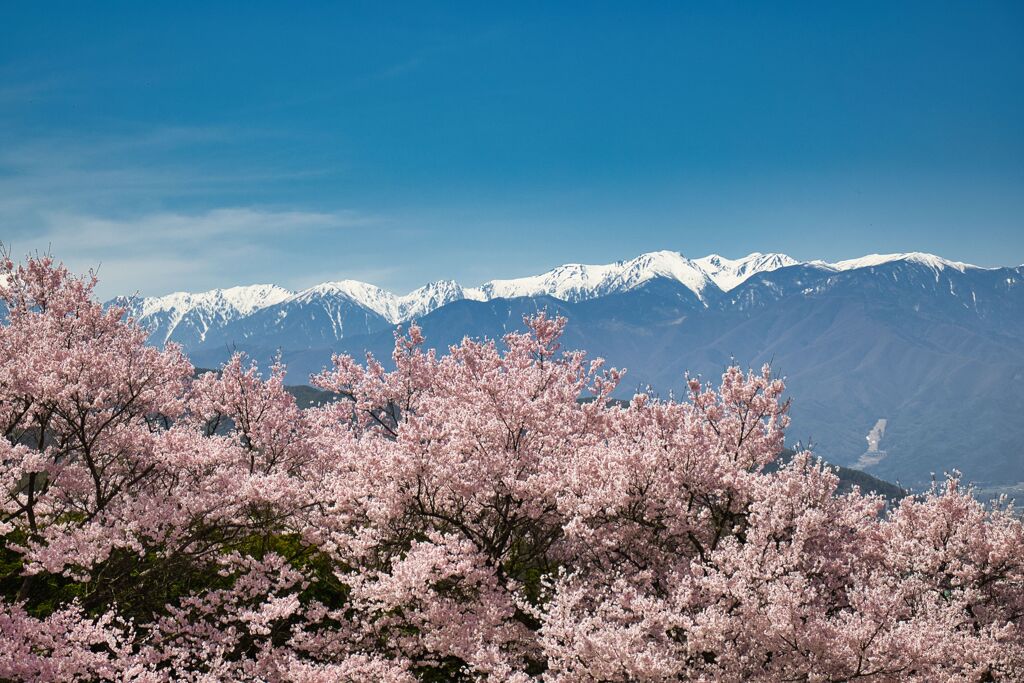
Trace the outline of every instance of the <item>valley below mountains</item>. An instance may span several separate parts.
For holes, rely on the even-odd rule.
[[[288,382],[299,385],[330,363],[332,353],[372,354],[389,364],[395,329],[416,320],[429,346],[442,351],[466,336],[496,338],[523,327],[523,316],[543,310],[568,318],[563,349],[582,349],[628,371],[616,395],[625,398],[640,390],[664,396],[683,391],[685,372],[713,380],[731,363],[754,368],[768,362],[785,381],[792,400],[789,445],[813,443],[815,452],[833,463],[862,469],[879,478],[918,488],[953,468],[984,487],[1012,486],[1024,478],[1024,267],[982,268],[918,253],[870,256],[836,263],[800,262],[780,254],[754,254],[736,261],[713,255],[691,260],[675,252],[657,252],[606,265],[569,264],[534,277],[492,281],[471,289],[452,281],[432,283],[403,296],[354,280],[322,284],[296,293],[270,284],[155,297],[121,297],[114,300],[150,331],[150,344],[179,343],[197,366],[216,367],[237,349],[266,366],[279,354],[288,367]]]

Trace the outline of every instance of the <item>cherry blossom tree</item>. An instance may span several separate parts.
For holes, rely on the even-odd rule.
[[[558,347],[565,320],[538,315],[500,341],[465,340],[441,354],[427,349],[416,325],[397,337],[391,366],[339,356],[312,382],[337,400],[301,410],[287,390],[280,363],[265,377],[240,355],[200,377],[175,346],[155,350],[123,310],[94,301],[95,276],[77,277],[48,257],[0,262],[0,352],[0,539],[0,680],[528,681],[727,680],[1020,680],[1024,673],[1024,526],[1010,505],[981,506],[955,477],[895,504],[855,491],[840,495],[836,475],[808,452],[778,463],[787,422],[784,384],[768,372],[728,368],[716,386],[691,377],[686,400],[658,400],[641,393],[626,403],[611,401],[622,373]]]

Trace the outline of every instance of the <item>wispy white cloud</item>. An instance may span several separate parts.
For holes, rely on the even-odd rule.
[[[330,270],[329,245],[344,241],[348,232],[380,224],[383,219],[360,212],[321,208],[280,200],[280,193],[270,192],[265,203],[251,198],[263,188],[318,175],[317,168],[262,168],[256,165],[213,166],[194,161],[211,157],[192,153],[208,147],[220,148],[266,133],[241,127],[191,126],[126,126],[116,135],[58,134],[0,145],[0,240],[17,255],[46,250],[80,272],[100,265],[100,293],[104,296],[140,291],[149,295],[184,288],[194,289],[250,282],[256,277],[288,286],[309,270],[298,244],[324,244],[318,268]]]
[[[373,224],[373,219],[350,212],[320,212],[285,210],[272,210],[249,207],[229,207],[191,214],[168,212],[155,213],[126,219],[114,219],[57,212],[43,214],[49,227],[43,236],[60,240],[61,244],[69,248],[86,248],[100,251],[112,248],[130,248],[151,245],[155,242],[171,242],[184,248],[206,245],[212,240],[256,239],[287,233],[333,230]]]
[[[243,140],[272,135],[268,132],[238,127],[206,126],[150,126],[115,135],[50,134],[46,137],[20,141],[12,135],[11,143],[0,146],[0,206],[15,199],[25,202],[45,196],[49,204],[55,199],[68,203],[97,202],[116,194],[122,205],[141,194],[151,197],[169,194],[192,194],[212,191],[224,191],[225,187],[314,176],[323,173],[323,169],[263,169],[246,165],[243,171],[233,168],[229,171],[190,161],[188,155],[198,149],[215,147],[219,149]],[[166,156],[177,151],[177,156]]]
[[[228,207],[193,213],[161,212],[122,218],[113,218],[62,211],[44,212],[42,228],[20,238],[4,240],[15,256],[37,251],[49,252],[77,271],[100,268],[102,296],[136,292],[158,294],[186,286],[192,290],[249,282],[257,272],[266,280],[278,280],[298,266],[301,280],[301,255],[293,248],[310,240],[326,245],[355,238],[354,231],[373,228],[381,219],[348,211],[323,212],[271,209],[256,207]]]

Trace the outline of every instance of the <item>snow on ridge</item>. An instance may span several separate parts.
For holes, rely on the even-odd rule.
[[[507,280],[493,280],[483,284],[478,290],[482,299],[546,295],[570,301],[577,301],[633,289],[654,278],[667,278],[681,283],[703,301],[706,289],[713,285],[724,291],[734,288],[753,275],[799,263],[785,254],[764,254],[756,252],[739,259],[728,259],[715,254],[692,260],[675,251],[657,251],[643,254],[630,260],[600,265],[566,264],[539,275]]]
[[[455,301],[467,298],[465,290],[455,280],[442,280],[427,284],[403,296],[396,297],[397,309],[397,317],[390,322],[401,322],[425,315],[442,306]]]
[[[262,285],[239,286],[219,290],[224,299],[236,308],[240,314],[247,315],[257,310],[280,302],[291,296],[292,292],[276,285],[270,284],[260,284]]]
[[[346,279],[342,280],[322,283],[296,293],[288,300],[293,301],[308,301],[320,298],[342,295],[390,320],[397,315],[397,307],[395,294],[374,285],[359,281]]]
[[[729,291],[756,274],[762,272],[769,272],[780,268],[798,264],[799,262],[785,254],[754,252],[739,259],[728,259],[717,254],[713,254],[694,260],[723,291]]]
[[[313,298],[340,294],[380,315],[393,324],[403,322],[426,314],[450,302],[466,298],[463,288],[454,280],[445,280],[429,283],[404,295],[397,295],[374,285],[354,280],[343,280],[323,283],[297,293],[290,298],[294,300],[309,300]]]
[[[660,251],[643,254],[626,263],[624,270],[618,279],[616,291],[628,291],[654,278],[663,277],[676,280],[692,291],[700,300],[704,300],[703,291],[713,282],[707,273],[695,262],[685,257],[681,253],[670,251]]]
[[[692,261],[678,252],[665,250],[642,254],[632,259],[594,265],[575,263],[563,264],[543,274],[511,279],[495,279],[474,288],[465,288],[451,279],[430,283],[404,295],[398,295],[371,284],[349,279],[321,283],[296,293],[273,285],[254,285],[212,290],[200,293],[177,292],[157,297],[134,298],[131,307],[135,317],[145,324],[147,319],[162,317],[168,338],[184,316],[197,309],[229,318],[244,317],[262,308],[287,301],[303,301],[341,295],[397,324],[424,315],[451,302],[464,299],[483,301],[499,298],[546,295],[569,301],[579,301],[633,289],[655,278],[667,278],[680,282],[703,301],[705,290],[712,285],[727,291],[754,274],[796,263],[786,255],[755,253],[741,259],[731,260],[715,255]]]
[[[677,252],[661,251],[644,254],[628,261],[619,261],[608,264],[564,264],[542,274],[520,278],[488,281],[478,288],[485,299],[546,295],[568,301],[580,301],[635,288],[655,277],[667,277],[681,282],[700,297],[708,282],[706,275],[691,261]]]
[[[209,290],[197,293],[177,292],[157,297],[123,297],[115,301],[125,306],[129,314],[153,334],[159,334],[161,343],[166,343],[186,316],[192,316],[199,338],[203,338],[214,320],[229,321],[246,316],[262,308],[286,300],[293,293],[271,283]]]
[[[601,289],[610,279],[620,272],[622,262],[606,265],[564,264],[539,275],[510,279],[498,279],[487,282],[475,289],[481,293],[484,300],[529,296],[548,295],[565,300],[577,300],[588,297],[586,293]]]
[[[201,306],[217,308],[231,308],[242,315],[246,315],[258,309],[284,300],[290,296],[292,292],[271,284],[257,284],[259,285],[239,286],[222,289],[215,289],[199,293],[177,292],[157,297],[142,297],[134,300],[138,304],[137,317],[148,316],[158,312],[176,311],[183,315],[189,311]]]
[[[801,264],[838,271],[850,270],[899,261],[905,261],[929,267],[936,271],[951,267],[961,272],[979,267],[921,252],[880,255],[876,254],[832,263],[820,260],[801,262],[785,254],[754,252],[736,260],[713,254],[692,260],[675,251],[658,251],[643,254],[631,260],[599,265],[565,264],[539,275],[513,279],[491,280],[478,288],[465,290],[466,297],[481,300],[527,296],[547,295],[570,301],[577,301],[633,289],[654,278],[663,277],[676,280],[688,288],[703,302],[705,289],[711,284],[726,292],[735,288],[756,274]]]
[[[927,266],[936,271],[940,271],[946,268],[950,268],[963,272],[969,269],[981,269],[980,267],[962,262],[952,261],[932,254],[920,252],[910,252],[906,253],[880,254],[871,254],[858,258],[845,260],[829,264],[835,269],[841,271],[877,266],[898,261],[905,261]]]
[[[351,280],[323,283],[297,293],[291,298],[298,300],[341,294],[379,314],[392,323],[403,322],[426,314],[448,303],[464,299],[483,301],[494,299],[545,295],[569,301],[579,301],[635,288],[652,279],[662,277],[677,280],[703,300],[703,291],[713,283],[701,267],[677,252],[660,251],[643,254],[631,260],[600,265],[564,264],[542,274],[512,279],[495,279],[475,288],[464,288],[453,280],[434,282],[401,296],[367,283]]]
[[[306,301],[317,298],[343,296],[394,323],[401,323],[427,314],[449,303],[463,299],[483,301],[499,298],[528,297],[545,295],[568,301],[580,301],[634,289],[653,279],[664,278],[677,281],[692,291],[702,302],[709,287],[728,292],[756,274],[800,264],[836,271],[852,270],[903,261],[924,265],[938,272],[947,267],[962,271],[979,267],[924,253],[873,254],[832,263],[820,260],[800,262],[784,254],[755,252],[735,260],[715,254],[691,260],[679,252],[663,250],[642,254],[632,259],[605,264],[565,263],[541,274],[511,279],[495,279],[473,288],[465,288],[453,280],[432,282],[404,295],[398,295],[372,284],[350,279],[322,283],[296,293],[271,284],[232,287],[199,293],[177,292],[157,297],[131,297],[125,299],[129,310],[142,324],[160,328],[166,341],[186,315],[199,316],[205,320],[231,320],[249,315],[260,309],[287,301]]]

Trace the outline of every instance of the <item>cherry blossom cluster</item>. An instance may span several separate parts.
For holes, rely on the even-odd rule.
[[[769,372],[728,368],[715,385],[689,377],[685,399],[612,401],[622,373],[558,346],[565,320],[541,314],[526,320],[528,330],[496,341],[465,340],[441,354],[428,349],[416,325],[397,337],[389,371],[378,359],[341,356],[311,382],[336,400],[302,409],[284,385],[285,368],[276,364],[266,377],[241,355],[200,376],[176,346],[148,347],[145,332],[119,308],[95,301],[95,276],[78,277],[47,256],[0,265],[0,681],[520,681],[937,681],[1024,680],[1024,526],[1010,504],[980,505],[955,476],[894,504],[859,491],[840,494],[837,475],[807,452],[779,461],[788,418],[783,383]]]

